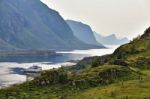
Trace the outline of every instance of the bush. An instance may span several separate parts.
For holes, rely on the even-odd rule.
[[[116,65],[127,66],[128,66],[128,65],[125,61],[121,59],[118,59],[114,61],[115,66]]]

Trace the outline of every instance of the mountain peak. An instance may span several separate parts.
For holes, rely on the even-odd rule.
[[[112,34],[107,37],[117,38],[115,34]]]
[[[129,42],[128,38],[125,37],[121,39],[117,38],[115,34],[112,34],[107,36],[103,36],[97,33],[95,33],[96,40],[101,43],[105,45],[117,45],[124,44]]]

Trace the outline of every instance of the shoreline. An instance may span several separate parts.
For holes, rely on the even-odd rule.
[[[83,59],[84,57],[101,56],[106,54],[110,54],[113,53],[116,48],[117,47],[114,47],[110,49],[98,49],[84,50],[80,50],[69,52],[63,52],[65,53],[61,52],[62,56],[52,57],[48,57],[47,56],[46,60],[42,58],[44,60],[39,59],[37,59],[41,61],[34,61],[28,62],[30,61],[16,62],[12,61],[6,62],[0,62],[0,82],[4,83],[0,85],[6,85],[10,83],[11,82],[16,82],[13,84],[19,84],[17,83],[26,81],[25,76],[20,74],[20,71],[24,69],[28,68],[34,65],[42,66],[42,70],[48,70],[54,68],[58,68],[62,66],[66,66],[68,63],[71,64],[69,63],[74,63],[78,62],[78,61]],[[75,65],[73,64],[70,65],[67,65],[67,66],[70,66]],[[38,56],[37,58],[39,58]],[[13,60],[12,58],[11,60]],[[48,58],[48,61],[47,59]]]
[[[6,88],[14,85],[19,84],[26,82],[26,75],[22,73],[24,72],[21,70],[24,70],[34,65],[35,64],[40,66],[41,68],[42,66],[42,71],[49,70],[54,68],[58,69],[57,68],[63,67],[67,67],[75,65],[77,63],[69,62],[65,62],[61,63],[53,64],[47,62],[31,63],[25,63],[9,62],[1,62],[0,65],[1,70],[2,70],[5,72],[1,72],[0,75],[0,89]]]
[[[20,56],[45,56],[55,55],[59,54],[55,52],[57,51],[49,50],[15,50],[13,51],[0,51],[0,57],[7,57]]]

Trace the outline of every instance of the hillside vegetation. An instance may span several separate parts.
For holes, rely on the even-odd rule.
[[[150,97],[150,61],[150,28],[145,31],[144,35],[141,36],[135,39],[128,44],[123,45],[118,48],[112,55],[107,55],[100,57],[86,58],[78,63],[77,66],[67,68],[51,69],[53,70],[43,71],[40,77],[36,78],[32,81],[26,82],[20,85],[15,85],[9,88],[0,90],[0,98],[3,99],[10,99],[8,98],[15,99],[149,99]]]
[[[120,47],[116,49],[114,53],[110,55],[106,55],[99,57],[94,57],[86,58],[80,61],[77,65],[78,66],[76,66],[71,69],[81,69],[79,70],[86,68],[90,66],[93,67],[95,67],[106,64],[110,64],[110,65],[112,64],[125,66],[134,67],[141,69],[149,69],[150,67],[150,28],[148,28],[144,33],[142,36],[139,36],[129,43],[121,46]]]
[[[116,57],[114,58],[125,60],[129,66],[137,67],[143,69],[150,69],[150,28],[149,28],[145,31],[144,35],[140,36],[139,36],[133,40],[133,41],[128,44],[123,45],[116,50],[113,55]]]

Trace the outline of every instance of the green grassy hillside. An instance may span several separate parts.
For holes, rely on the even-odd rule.
[[[145,31],[144,35],[140,36],[136,38],[131,42],[128,44],[123,45],[117,49],[114,53],[115,58],[125,60],[129,66],[132,66],[137,67],[143,69],[150,69],[150,28],[149,28]]]
[[[88,69],[78,74],[70,73],[66,71],[62,68],[55,70],[46,71],[42,73],[41,77],[37,78],[34,80],[30,82],[26,82],[26,83],[20,85],[16,85],[10,88],[4,90],[0,90],[0,97],[5,99],[6,98],[11,97],[19,99],[41,99],[42,97],[45,99],[59,99],[61,97],[67,98],[75,94],[78,94],[88,89],[96,87],[100,87],[104,86],[121,81],[126,81],[130,79],[137,79],[142,75],[137,72],[135,72],[128,68],[121,66],[113,65],[105,65],[107,66],[98,67],[90,69]]]
[[[79,94],[74,95],[69,98],[72,99],[149,99],[150,97],[150,79],[145,79],[141,80],[133,80],[122,82],[117,83],[106,86],[93,88],[87,90]]]
[[[149,99],[150,97],[150,50],[149,52],[150,46],[150,28],[145,31],[144,35],[141,36],[135,39],[128,44],[123,45],[118,48],[112,55],[107,55],[100,57],[86,58],[78,63],[77,65],[70,68],[64,68],[54,69],[42,72],[41,76],[32,81],[24,83],[20,85],[15,85],[9,88],[0,90],[0,99]]]

